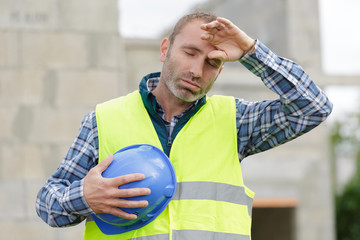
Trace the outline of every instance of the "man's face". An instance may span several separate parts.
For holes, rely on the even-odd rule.
[[[185,102],[193,102],[202,97],[210,90],[222,67],[222,61],[218,59],[208,59],[208,53],[216,49],[215,47],[206,41],[200,39],[200,37],[203,32],[199,26],[205,22],[195,19],[185,25],[181,31],[176,37],[172,45],[170,46],[169,40],[165,39],[162,44],[161,51],[161,61],[164,63],[162,68],[161,79],[173,95]]]

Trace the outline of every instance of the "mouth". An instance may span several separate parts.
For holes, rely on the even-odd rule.
[[[186,87],[192,90],[199,90],[200,88],[200,86],[194,82],[190,80],[181,79],[185,87]]]

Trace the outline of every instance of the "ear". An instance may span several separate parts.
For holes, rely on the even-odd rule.
[[[224,63],[223,63],[218,72],[216,76],[216,80],[215,78],[216,81],[218,77],[222,71],[224,67]]]
[[[219,71],[218,75],[220,75],[220,74],[224,68],[224,64],[223,63]]]
[[[170,42],[168,38],[164,38],[161,44],[160,49],[160,61],[163,62],[165,61],[167,52],[169,48]]]

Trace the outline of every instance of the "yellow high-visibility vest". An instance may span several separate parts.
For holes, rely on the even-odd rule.
[[[169,157],[175,169],[177,180],[177,190],[173,199],[162,213],[154,220],[140,229],[134,230],[117,235],[104,235],[90,216],[87,220],[84,233],[84,239],[101,240],[99,239],[167,240],[251,240],[251,218],[252,200],[255,194],[244,186],[237,150],[237,140],[235,100],[231,97],[219,96],[214,96],[207,99],[207,101],[179,132],[172,145]],[[151,144],[162,149],[160,141],[138,91],[136,91],[128,95],[97,105],[96,111],[99,145],[99,161],[105,159],[110,153],[114,153],[124,147],[134,144]]]

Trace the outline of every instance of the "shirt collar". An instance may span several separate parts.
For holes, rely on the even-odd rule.
[[[157,112],[163,112],[163,110],[161,106],[157,101],[155,96],[151,93],[157,86],[159,82],[160,75],[160,71],[156,73],[152,73],[145,76],[142,80],[139,87],[140,93],[143,96],[147,95],[146,96],[147,102],[143,104],[147,107],[151,106],[150,107]],[[200,99],[197,100],[185,110],[183,111],[182,115],[190,111],[203,104],[206,100],[206,96],[205,96]]]

